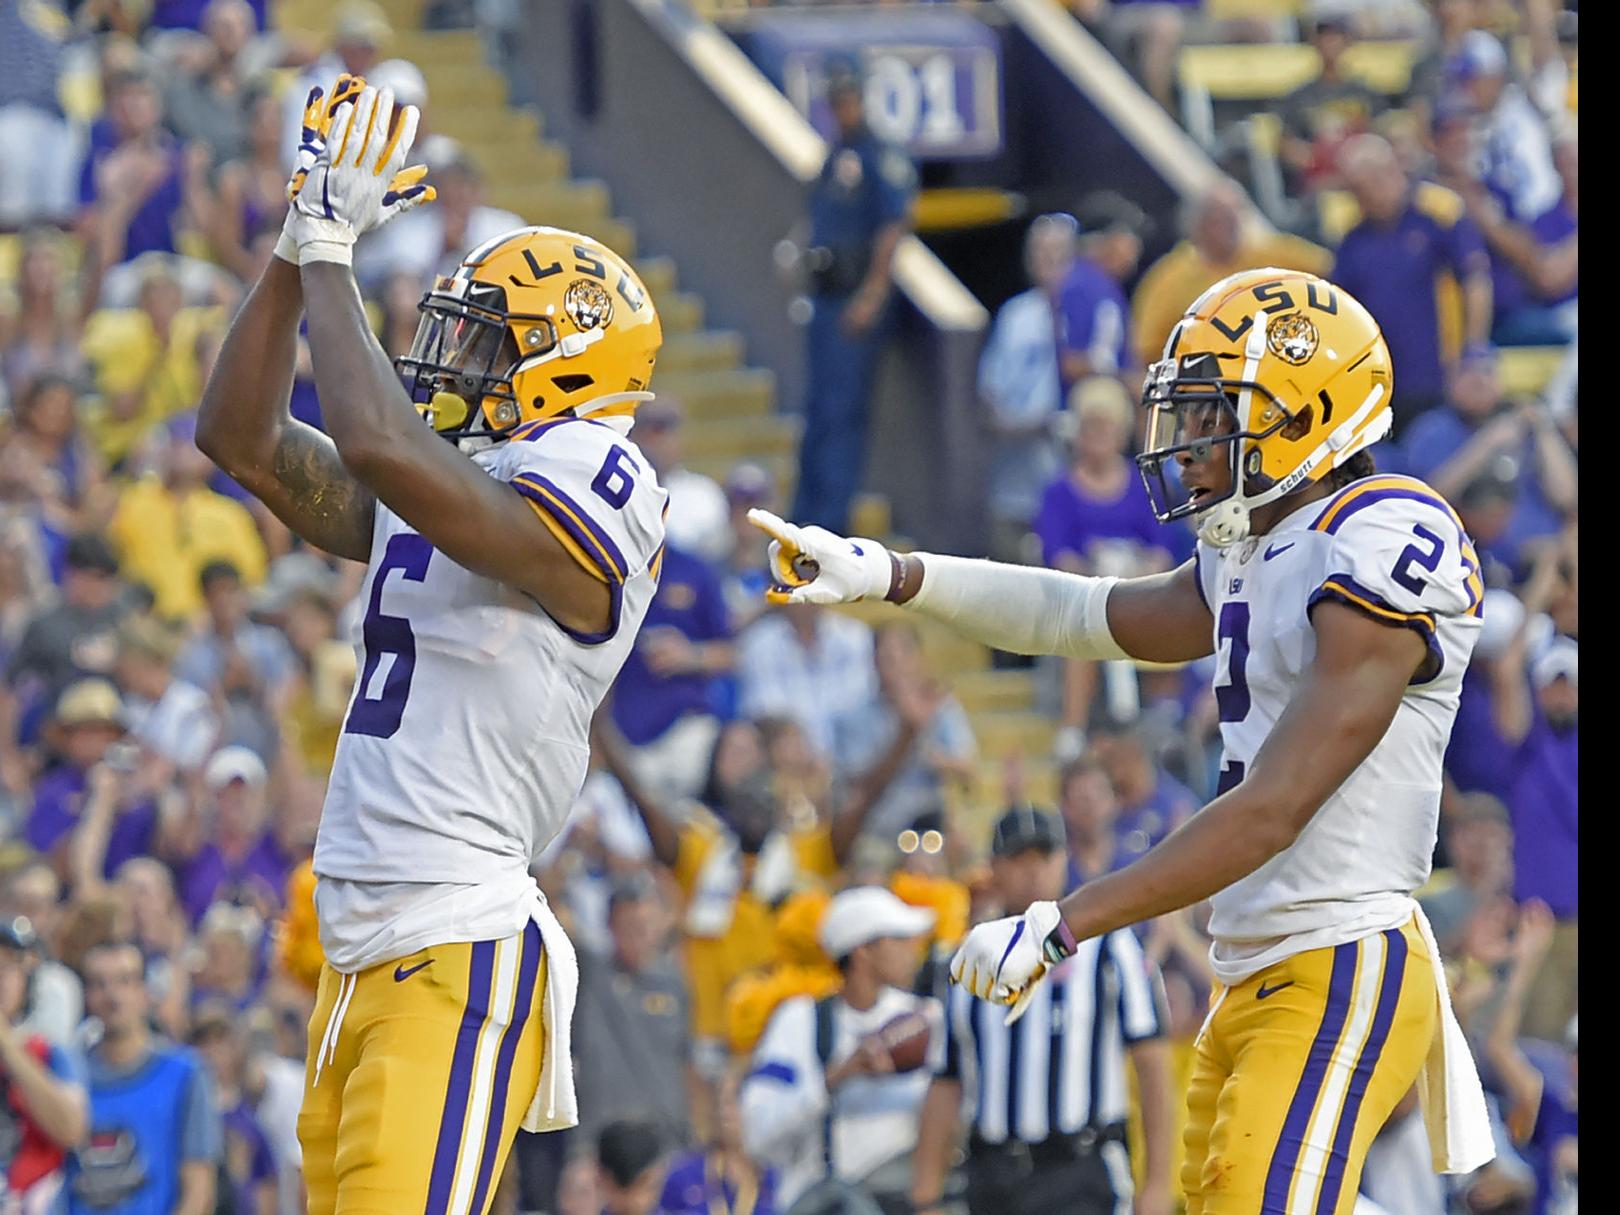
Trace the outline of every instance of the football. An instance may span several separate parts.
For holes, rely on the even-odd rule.
[[[918,1012],[907,1012],[892,1018],[877,1030],[873,1036],[879,1039],[888,1051],[896,1072],[903,1073],[919,1069],[926,1060],[932,1034],[932,1027],[927,1017]]]

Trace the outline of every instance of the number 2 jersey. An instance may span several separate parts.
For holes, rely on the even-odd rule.
[[[1215,619],[1216,690],[1223,747],[1221,792],[1239,783],[1286,708],[1316,652],[1311,613],[1322,602],[1336,602],[1423,637],[1428,653],[1380,743],[1324,803],[1289,849],[1211,899],[1212,959],[1219,979],[1231,985],[1294,953],[1342,944],[1403,923],[1411,916],[1411,895],[1428,879],[1437,831],[1444,753],[1458,706],[1461,680],[1481,625],[1482,586],[1477,557],[1455,511],[1427,485],[1409,477],[1380,475],[1358,480],[1329,499],[1297,509],[1268,534],[1221,550],[1200,542],[1196,558],[1199,587]]]
[[[667,497],[645,456],[611,424],[572,418],[530,423],[503,444],[472,457],[486,472],[520,492],[580,563],[609,586],[612,620],[602,634],[580,634],[552,619],[534,598],[455,564],[380,502],[376,506],[371,560],[360,597],[366,611],[357,631],[358,674],[335,758],[313,858],[322,944],[335,970],[356,971],[440,942],[501,938],[522,929],[536,898],[530,864],[560,830],[586,775],[591,718],[627,656],[653,596],[661,562]]]

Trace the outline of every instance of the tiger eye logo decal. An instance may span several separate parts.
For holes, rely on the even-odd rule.
[[[601,284],[589,279],[577,279],[570,284],[565,293],[563,304],[565,311],[582,332],[606,327],[612,322],[613,306],[611,296]]]
[[[1297,366],[1308,362],[1317,351],[1320,340],[1318,331],[1314,323],[1301,312],[1293,312],[1277,317],[1269,323],[1267,334],[1267,346],[1272,353],[1287,363]]]

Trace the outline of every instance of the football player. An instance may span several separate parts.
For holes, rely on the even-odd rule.
[[[1210,898],[1216,987],[1191,1076],[1183,1183],[1190,1215],[1343,1215],[1352,1208],[1368,1143],[1422,1073],[1437,1168],[1465,1172],[1492,1156],[1482,1092],[1450,1006],[1433,937],[1412,895],[1426,880],[1435,843],[1443,753],[1458,703],[1459,684],[1480,626],[1481,582],[1475,552],[1453,508],[1420,480],[1377,475],[1367,448],[1390,430],[1391,358],[1376,322],[1349,294],[1312,275],[1269,269],[1235,275],[1208,289],[1181,318],[1145,383],[1146,441],[1139,463],[1161,521],[1196,518],[1200,541],[1194,559],[1166,574],[1121,581],[930,554],[903,555],[755,513],[770,534],[775,599],[824,603],[883,598],[948,623],[985,644],[1015,652],[1178,664],[1213,653],[1224,762],[1216,799],[1137,862],[1024,914],[975,926],[952,961],[952,977],[977,995],[1014,1005],[1083,941]]]
[[[343,80],[333,103],[312,95],[287,224],[271,261],[234,322],[202,401],[198,443],[311,545],[368,565],[357,642],[360,669],[338,746],[315,850],[316,904],[324,954],[299,1123],[310,1212],[367,1215],[485,1212],[516,1130],[571,1125],[576,1119],[567,1041],[576,972],[572,950],[530,875],[530,864],[560,828],[586,773],[590,719],[626,656],[654,592],[661,557],[666,494],[627,435],[662,341],[659,320],[645,289],[624,260],[589,237],[547,228],[522,228],[478,247],[424,296],[415,344],[395,369],[373,335],[349,266],[355,236],[430,196],[419,169],[403,169],[418,119],[413,107],[394,114],[392,95]],[[288,406],[300,313],[304,314],[328,435],[292,420]]]

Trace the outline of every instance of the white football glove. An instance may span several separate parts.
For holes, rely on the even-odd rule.
[[[400,213],[437,196],[433,188],[422,183],[427,167],[402,168],[414,141],[420,113],[413,105],[401,109],[396,127],[393,90],[366,86],[351,100],[344,101],[332,111],[326,142],[293,197],[287,227],[297,244],[299,264],[324,261],[351,265],[355,238]]]
[[[952,958],[950,973],[952,981],[966,988],[974,997],[1013,1006],[1007,1018],[1009,1025],[1020,1017],[1036,984],[1050,967],[1044,944],[1062,917],[1056,902],[1033,903],[1023,915],[993,920],[973,927]]]
[[[343,104],[356,98],[365,87],[363,78],[344,73],[337,78],[329,96],[320,86],[313,86],[307,96],[300,132],[300,140],[295,156],[295,165],[286,187],[286,198],[290,204],[296,199],[325,148],[334,112]],[[274,251],[275,256],[294,265],[298,265],[298,244],[295,234],[300,216],[290,205]]]
[[[802,527],[788,523],[768,511],[756,508],[747,512],[749,521],[772,537],[768,558],[773,582],[766,599],[774,603],[834,604],[886,598],[893,578],[894,565],[888,549],[876,540],[844,538],[818,526]]]

